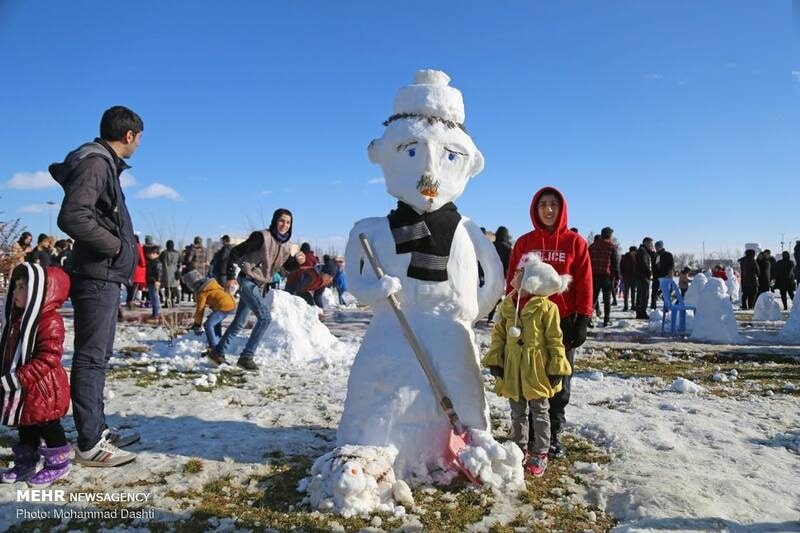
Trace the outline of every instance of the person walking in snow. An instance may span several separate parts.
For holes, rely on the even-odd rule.
[[[215,348],[208,352],[208,357],[215,363],[219,365],[226,363],[225,354],[233,338],[244,326],[250,313],[254,313],[257,319],[246,345],[236,364],[246,370],[258,370],[254,359],[255,351],[270,322],[270,310],[265,298],[274,273],[280,270],[295,271],[305,262],[305,256],[302,251],[292,256],[290,241],[293,223],[292,213],[286,209],[277,209],[273,214],[272,220],[268,229],[253,232],[245,241],[232,248],[226,269],[228,280],[227,288],[231,293],[238,283],[241,295],[234,319]],[[242,267],[238,277],[234,280],[236,264]]]
[[[755,304],[758,288],[760,269],[755,257],[756,253],[754,249],[749,249],[745,251],[745,256],[739,259],[741,278],[741,308],[744,310],[753,309]]]
[[[133,309],[133,302],[138,292],[141,296],[141,291],[146,285],[146,269],[147,263],[143,247],[140,242],[138,235],[133,235],[133,239],[135,243],[136,251],[136,260],[132,278],[127,285],[126,308]]]
[[[219,285],[225,286],[227,282],[227,278],[226,271],[228,260],[232,247],[229,235],[223,235],[220,242],[221,246],[212,257],[210,268],[212,277],[216,279]]]
[[[39,265],[26,263],[16,267],[12,274],[5,309],[5,323],[0,344],[0,379],[2,383],[0,423],[18,428],[19,442],[13,446],[14,466],[1,474],[3,484],[26,480],[31,487],[45,487],[67,475],[70,469],[71,449],[60,420],[67,413],[70,401],[68,377],[61,363],[64,340],[64,323],[58,311],[68,296],[70,285],[68,276],[58,267],[43,268]],[[43,459],[43,467],[37,472],[39,459]]]
[[[794,299],[795,281],[793,277],[795,264],[791,260],[789,251],[782,251],[782,259],[776,262],[775,271],[775,286],[780,292],[782,302],[784,310],[788,310],[787,295],[790,301]]]
[[[593,301],[596,308],[599,304],[599,296],[602,290],[603,302],[603,326],[607,327],[609,323],[611,303],[610,296],[613,289],[613,280],[619,277],[618,267],[619,261],[616,245],[612,242],[613,228],[605,227],[601,230],[600,239],[589,246],[589,253],[593,276]]]
[[[159,259],[163,266],[163,275],[161,284],[165,292],[165,307],[175,307],[180,300],[179,281],[180,253],[175,249],[173,240],[167,240],[165,246],[165,250],[161,252]]]
[[[144,126],[141,118],[131,110],[121,106],[115,106],[104,112],[100,125],[100,137],[70,152],[63,163],[55,163],[49,167],[50,174],[64,189],[65,194],[58,217],[58,226],[75,241],[69,272],[72,286],[71,295],[74,311],[74,351],[71,370],[71,392],[77,439],[76,461],[89,466],[116,466],[132,461],[136,456],[117,447],[135,443],[139,437],[133,433],[125,435],[106,425],[103,398],[107,363],[112,355],[119,304],[120,284],[130,284],[137,258],[137,247],[119,176],[129,166],[122,160],[131,157],[138,147]]]
[[[163,265],[159,259],[160,251],[158,245],[149,245],[146,251],[146,284],[148,291],[151,308],[151,319],[160,319],[160,295],[161,281],[163,277]]]
[[[587,329],[593,310],[592,270],[586,241],[578,234],[568,229],[566,201],[560,191],[552,187],[543,187],[534,196],[529,210],[534,230],[520,237],[514,245],[509,261],[509,265],[519,265],[523,255],[533,252],[537,253],[544,262],[553,266],[558,273],[572,275],[573,282],[565,292],[551,295],[550,299],[558,306],[564,345],[567,351],[566,355],[570,365],[574,367],[575,349],[583,345],[587,337]],[[562,389],[550,399],[551,444],[549,454],[551,458],[564,457],[565,450],[560,438],[560,433],[566,423],[565,410],[570,398],[571,375],[564,378]],[[514,290],[512,283],[514,272],[508,272],[506,294]]]
[[[774,276],[773,261],[770,249],[766,249],[758,255],[756,259],[759,268],[758,279],[758,295],[772,290],[772,284]]]
[[[800,286],[800,240],[797,240],[793,251],[794,255],[795,269],[795,276],[797,285]]]
[[[652,252],[654,252],[653,241],[651,237],[645,237],[636,252],[636,319],[648,319],[647,307],[650,294],[650,288],[652,281],[653,273]]]
[[[210,259],[208,249],[203,246],[201,236],[195,236],[193,242],[193,244],[189,250],[185,262],[186,271],[195,270],[205,277],[208,276],[210,265]]]
[[[624,303],[623,311],[627,311],[636,307],[636,246],[631,246],[626,254],[623,255],[620,261],[620,271]]]
[[[547,297],[565,292],[571,280],[569,275],[560,276],[552,266],[542,261],[536,253],[524,256],[510,283],[515,288],[504,300],[499,310],[499,320],[494,327],[490,346],[482,362],[496,379],[495,393],[508,399],[511,407],[512,431],[511,440],[519,446],[525,455],[524,463],[526,471],[537,478],[543,475],[547,465],[551,442],[550,399],[563,389],[562,382],[572,374],[572,368],[567,358],[560,323],[558,306]],[[534,432],[529,432],[529,415]]]

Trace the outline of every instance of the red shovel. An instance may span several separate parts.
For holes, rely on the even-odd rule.
[[[448,418],[451,428],[447,448],[444,455],[445,466],[450,469],[464,474],[474,485],[480,485],[480,481],[473,475],[459,459],[460,453],[466,449],[468,445],[469,435],[466,428],[461,422],[450,399],[447,395],[444,386],[434,368],[426,351],[412,330],[394,294],[390,294],[387,298],[400,324],[406,339],[412,348],[439,402],[440,406]],[[384,276],[383,270],[371,247],[368,237],[365,233],[360,233],[359,238],[365,254],[371,265],[378,279]]]

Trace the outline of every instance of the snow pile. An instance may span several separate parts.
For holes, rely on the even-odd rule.
[[[736,276],[732,267],[725,267],[725,271],[727,278],[725,284],[732,302],[739,302],[741,297],[740,292],[740,281]]]
[[[698,306],[701,291],[708,282],[708,278],[704,273],[699,273],[694,276],[684,297],[685,304],[691,306]]]
[[[790,341],[800,342],[800,289],[795,294],[791,311],[788,319],[780,332],[781,337]]]
[[[729,381],[729,379],[727,375],[721,372],[715,372],[712,376],[712,381],[717,382],[723,383]]]
[[[767,291],[758,296],[754,309],[752,320],[757,321],[777,321],[782,320],[782,313],[780,304],[777,296],[772,291]]]
[[[692,333],[690,339],[720,343],[733,343],[739,340],[736,321],[731,302],[728,296],[727,289],[723,281],[719,278],[711,278],[705,285],[701,291],[694,320]]]
[[[698,385],[692,381],[682,377],[679,377],[674,380],[670,386],[671,390],[681,393],[686,394],[699,394],[703,390],[701,386]]]
[[[412,507],[414,503],[409,487],[405,482],[396,480],[392,466],[397,455],[397,449],[392,447],[344,445],[318,458],[314,463],[309,477],[300,481],[298,491],[309,494],[303,501],[316,510],[339,513],[345,517],[369,514],[375,512],[387,512],[402,515],[406,510],[400,506]]]
[[[510,441],[501,444],[494,439],[490,432],[474,429],[469,429],[469,446],[459,454],[459,458],[463,465],[478,479],[485,485],[502,492],[517,491],[525,488],[523,465],[523,454],[517,445]]]
[[[325,325],[320,322],[317,308],[309,305],[302,299],[279,289],[268,293],[264,299],[271,310],[271,321],[263,338],[256,352],[257,359],[279,358],[293,362],[314,361],[331,362],[335,360],[350,359],[353,355],[349,349],[333,336]],[[246,342],[246,338],[240,337],[240,342]]]

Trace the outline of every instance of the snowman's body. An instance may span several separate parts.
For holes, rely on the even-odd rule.
[[[455,226],[449,250],[437,249],[435,256],[426,247],[413,252],[440,271],[446,262],[446,280],[429,282],[430,276],[408,275],[412,253],[397,251],[402,242],[420,243],[419,226],[428,231],[427,223],[391,228],[387,217],[358,220],[351,232],[346,251],[346,272],[349,288],[361,303],[373,306],[373,317],[351,370],[346,401],[338,433],[338,445],[396,446],[398,453],[394,468],[399,480],[425,476],[441,462],[450,430],[449,423],[386,297],[394,293],[412,329],[426,351],[464,425],[488,431],[489,418],[471,324],[490,310],[502,292],[504,277],[500,260],[493,246],[472,221],[462,216]],[[483,157],[463,128],[464,112],[460,92],[448,86],[449,77],[438,71],[419,71],[415,84],[400,89],[384,135],[369,145],[370,160],[382,166],[388,192],[420,216],[443,213],[438,210],[461,195],[469,178],[483,170]],[[363,252],[358,235],[366,233],[387,277],[379,281]],[[449,239],[432,222],[430,239],[440,245]],[[479,286],[478,263],[484,271],[484,285]]]
[[[348,444],[395,446],[399,452],[394,467],[399,479],[425,475],[430,468],[436,466],[447,443],[449,424],[413,351],[406,340],[397,318],[384,297],[375,293],[379,283],[361,249],[358,236],[361,232],[367,235],[387,275],[396,276],[401,280],[402,290],[395,294],[415,334],[426,349],[463,423],[472,428],[488,430],[489,418],[471,323],[495,302],[502,267],[492,262],[490,254],[496,254],[491,244],[471,221],[463,217],[454,235],[447,270],[449,280],[441,282],[420,281],[405,276],[410,260],[410,254],[397,254],[388,221],[385,217],[365,219],[357,222],[350,235],[346,255],[347,274],[350,289],[360,301],[372,301],[374,315],[352,367],[348,383],[348,393],[338,433],[339,445]],[[475,244],[482,248],[482,266],[494,278],[489,286],[478,287],[478,257]],[[363,269],[358,269],[363,259]]]

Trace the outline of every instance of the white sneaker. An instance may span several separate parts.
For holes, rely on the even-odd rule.
[[[86,466],[97,467],[112,467],[125,464],[134,460],[136,456],[134,453],[121,450],[112,444],[106,439],[104,434],[99,442],[91,449],[85,452],[77,449],[75,455],[75,462]]]
[[[114,427],[106,428],[101,435],[101,438],[106,440],[113,445],[119,448],[124,448],[139,441],[141,437],[138,432],[128,432],[124,433],[121,429]]]

